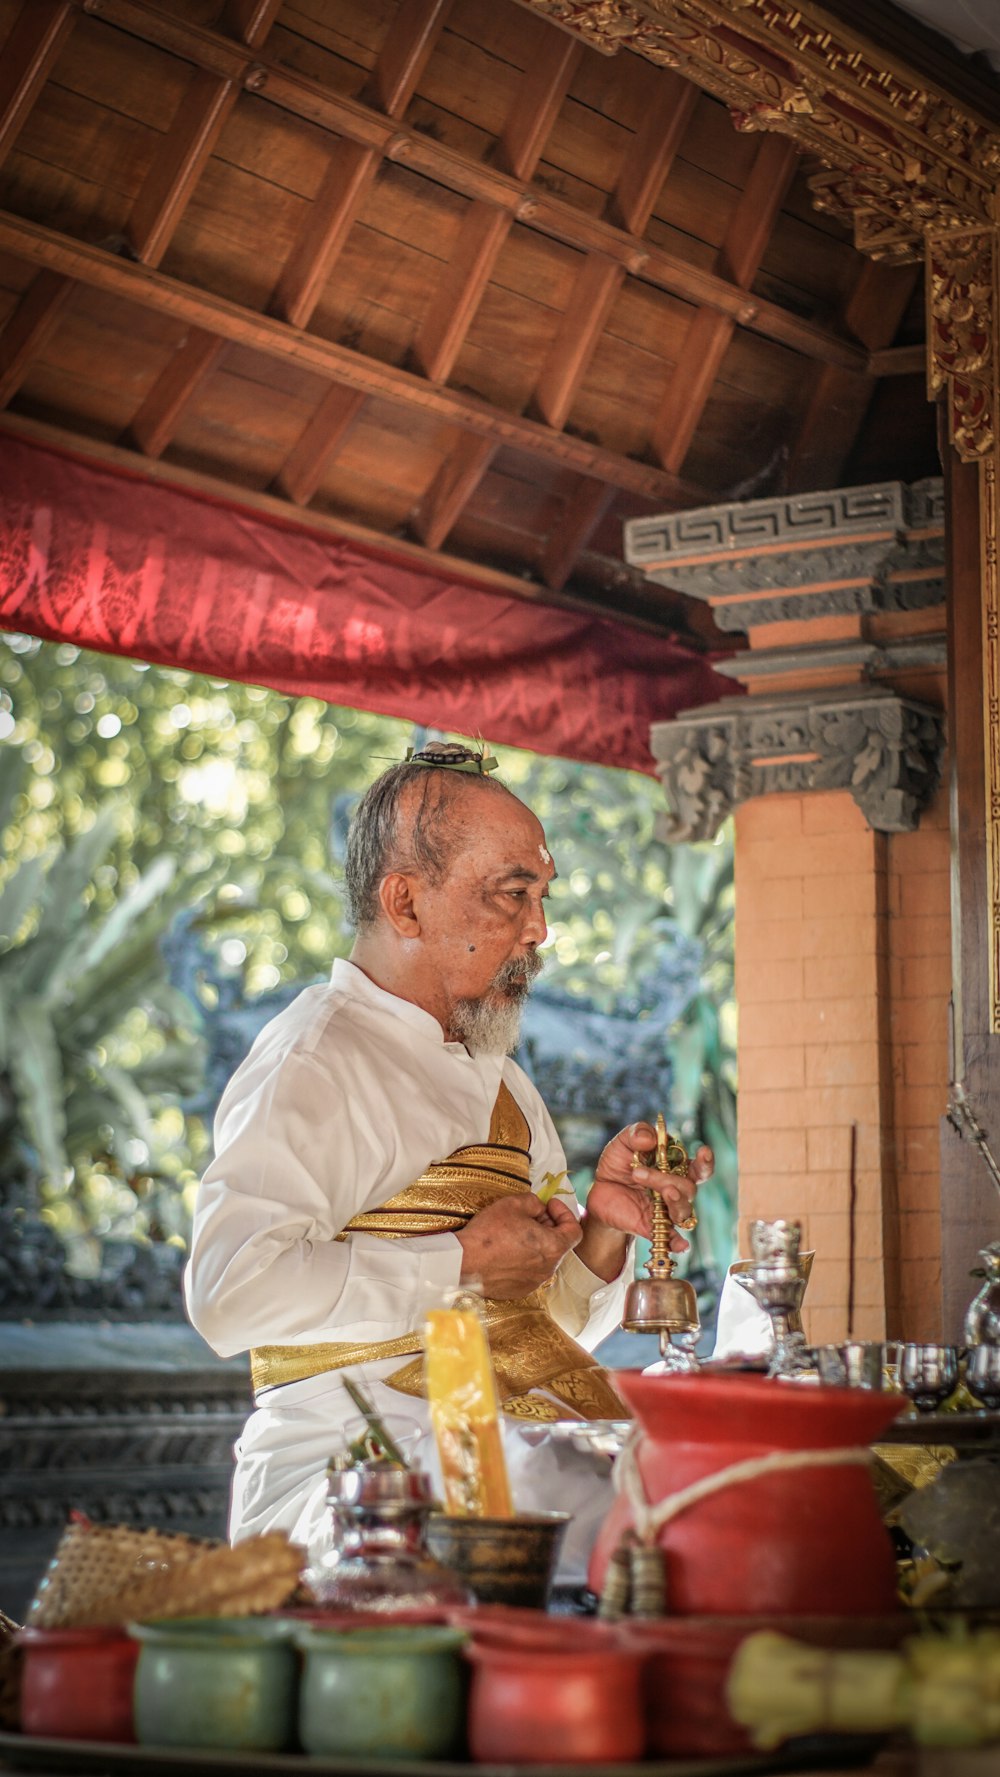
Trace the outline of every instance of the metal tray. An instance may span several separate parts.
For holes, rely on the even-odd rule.
[[[380,1759],[324,1759],[292,1753],[276,1754],[214,1751],[194,1748],[166,1748],[36,1737],[0,1732],[0,1771],[34,1772],[40,1777],[236,1777],[350,1777],[566,1777],[574,1770],[582,1777],[765,1777],[817,1771],[860,1769],[870,1763],[878,1743],[869,1738],[853,1741],[843,1737],[814,1741],[769,1757],[708,1757],[624,1764],[538,1765]]]

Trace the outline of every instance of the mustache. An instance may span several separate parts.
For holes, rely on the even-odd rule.
[[[536,952],[532,952],[520,959],[511,959],[502,965],[495,975],[491,984],[491,991],[498,992],[511,999],[524,999],[530,990],[531,985],[543,968],[543,958]]]

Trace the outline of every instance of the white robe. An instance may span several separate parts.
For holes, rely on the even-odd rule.
[[[355,1215],[378,1207],[460,1147],[485,1142],[502,1077],[531,1127],[531,1186],[566,1166],[557,1133],[533,1084],[509,1057],[470,1055],[461,1043],[446,1043],[436,1018],[378,987],[350,962],[337,960],[329,984],[309,988],[263,1030],[222,1096],[215,1124],[215,1156],[199,1188],[184,1290],[192,1324],[222,1357],[260,1345],[385,1341],[420,1328],[426,1308],[458,1285],[463,1251],[453,1233],[389,1240],[362,1234],[334,1238]],[[230,1527],[233,1540],[279,1527],[318,1554],[326,1537],[325,1470],[342,1424],[355,1415],[339,1371],[268,1390],[237,1444]],[[590,1349],[619,1324],[632,1253],[617,1280],[606,1284],[570,1253],[563,1259],[548,1297],[548,1307],[564,1330]],[[565,1472],[551,1451],[544,1459],[510,1428],[508,1446],[516,1504],[522,1509],[576,1508]],[[395,1357],[357,1371],[381,1412],[414,1422],[417,1460],[435,1470],[426,1404],[387,1388],[382,1380],[405,1361]],[[569,1572],[581,1568],[592,1525],[570,1538]]]

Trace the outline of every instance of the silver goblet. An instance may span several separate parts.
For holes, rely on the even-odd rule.
[[[993,1344],[983,1344],[972,1347],[968,1355],[965,1380],[969,1390],[986,1410],[994,1411],[1000,1408],[1000,1346]]]
[[[799,1317],[807,1279],[800,1256],[801,1223],[781,1218],[772,1221],[756,1220],[750,1223],[751,1264],[748,1273],[741,1281],[771,1320],[774,1342],[768,1375],[789,1377],[811,1370],[812,1364]]]
[[[849,1341],[842,1344],[819,1347],[816,1353],[816,1362],[821,1382],[828,1385],[880,1391],[883,1384],[883,1347],[881,1343],[862,1341]]]
[[[951,1395],[958,1379],[958,1361],[955,1347],[938,1344],[905,1343],[903,1347],[900,1364],[900,1384],[903,1391],[913,1402],[919,1412],[930,1413]]]

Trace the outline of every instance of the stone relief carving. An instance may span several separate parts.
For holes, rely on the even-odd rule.
[[[913,830],[938,781],[944,737],[940,712],[892,693],[831,693],[820,701],[815,693],[770,700],[742,700],[716,705],[653,728],[651,745],[670,811],[660,823],[660,836],[670,842],[711,839],[734,808],[752,796],[773,792],[847,788],[873,828],[889,833]]]
[[[778,621],[892,610],[919,610],[944,601],[943,484],[937,478],[909,487],[899,483],[876,484],[815,494],[737,503],[629,521],[624,544],[628,560],[656,582],[712,603],[716,623],[726,632],[741,632]]]

